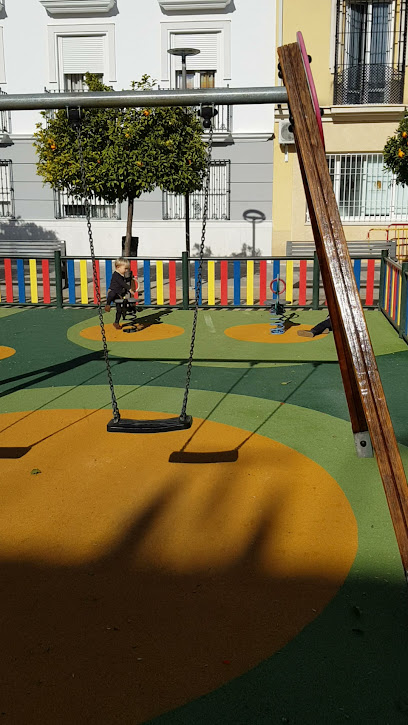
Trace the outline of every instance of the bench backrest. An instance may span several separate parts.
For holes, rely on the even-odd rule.
[[[60,251],[63,256],[66,254],[66,246],[65,241],[55,240],[42,240],[22,241],[14,240],[12,241],[0,241],[0,257],[8,257],[33,258],[37,257],[42,258],[53,258],[55,249],[56,250]]]
[[[381,250],[388,250],[390,258],[396,259],[396,240],[387,240],[389,241],[376,240],[360,241],[348,241],[347,244],[350,255],[363,255],[381,257]],[[298,258],[308,258],[313,257],[315,250],[315,246],[314,242],[304,242],[288,241],[286,244],[286,256],[292,256]]]

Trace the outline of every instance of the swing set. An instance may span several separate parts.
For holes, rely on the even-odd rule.
[[[302,35],[297,33],[297,42],[278,48],[279,72],[284,85],[276,88],[207,89],[203,90],[127,92],[20,95],[7,95],[0,97],[0,110],[67,109],[76,127],[83,185],[86,199],[86,175],[82,155],[80,120],[81,109],[93,107],[123,107],[200,106],[208,129],[215,104],[287,103],[297,151],[330,318],[358,457],[372,456],[372,446],[375,452],[405,573],[408,581],[408,505],[407,482],[368,332],[326,160],[322,121],[308,57]],[[96,268],[89,208],[87,203],[87,221],[104,354],[112,400],[113,419],[108,423],[108,432],[152,433],[187,430],[192,424],[192,417],[186,413],[188,400],[202,278],[202,265],[208,204],[209,166],[211,160],[212,130],[210,126],[205,181],[205,198],[198,274],[190,348],[182,408],[179,416],[161,420],[134,420],[121,418],[114,390],[107,348]]]

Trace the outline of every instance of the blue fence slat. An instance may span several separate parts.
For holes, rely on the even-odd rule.
[[[143,265],[144,290],[144,303],[150,306],[151,302],[151,289],[150,266],[150,260],[144,260]]]
[[[105,269],[106,289],[106,296],[107,294],[108,288],[109,288],[112,275],[112,261],[110,260],[105,260]]]
[[[24,261],[21,259],[17,259],[17,270],[18,292],[18,300],[22,303],[26,302],[25,288],[24,271]]]
[[[361,259],[355,259],[354,262],[353,266],[354,274],[358,290],[359,291],[360,291],[361,281]]]
[[[235,259],[233,263],[234,285],[234,295],[233,297],[234,305],[240,305],[241,300],[240,289],[241,285],[240,266],[240,261]]]
[[[76,301],[75,292],[75,275],[74,260],[69,259],[67,263],[68,283],[68,289],[69,303],[74,305]]]
[[[195,284],[195,296],[197,296],[198,284],[198,278],[200,262],[197,259],[194,264]],[[200,286],[198,300],[199,304],[202,304],[202,283]]]
[[[280,260],[274,260],[273,263],[273,279],[276,280],[281,277],[280,276]],[[276,299],[278,296],[277,291],[278,293],[280,285],[276,281],[273,285],[272,299]]]

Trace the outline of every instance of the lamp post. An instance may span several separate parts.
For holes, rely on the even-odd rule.
[[[200,50],[193,48],[173,48],[168,50],[168,53],[172,55],[181,57],[182,69],[182,75],[181,90],[186,90],[187,85],[186,76],[187,75],[186,68],[186,57],[199,54]],[[190,216],[189,193],[185,193],[185,230],[186,250],[189,256],[190,254]]]

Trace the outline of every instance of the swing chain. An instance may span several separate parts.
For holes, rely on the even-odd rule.
[[[198,311],[202,285],[202,275],[204,248],[206,239],[206,226],[208,215],[210,172],[212,154],[213,134],[213,124],[211,123],[209,130],[209,137],[205,173],[203,213],[200,248],[199,253],[199,262],[196,281],[194,313],[192,327],[192,331],[189,357],[187,365],[185,389],[180,418],[183,422],[186,418],[186,414],[188,399],[191,377],[198,316]]]
[[[79,153],[81,176],[83,190],[84,202],[87,223],[89,243],[92,261],[93,279],[98,307],[98,311],[103,347],[103,352],[107,373],[111,397],[111,401],[114,423],[120,422],[120,413],[114,389],[113,381],[108,352],[101,300],[100,287],[97,270],[92,230],[91,221],[91,210],[89,197],[86,180],[83,152],[81,133],[81,123],[73,124],[76,133]]]

